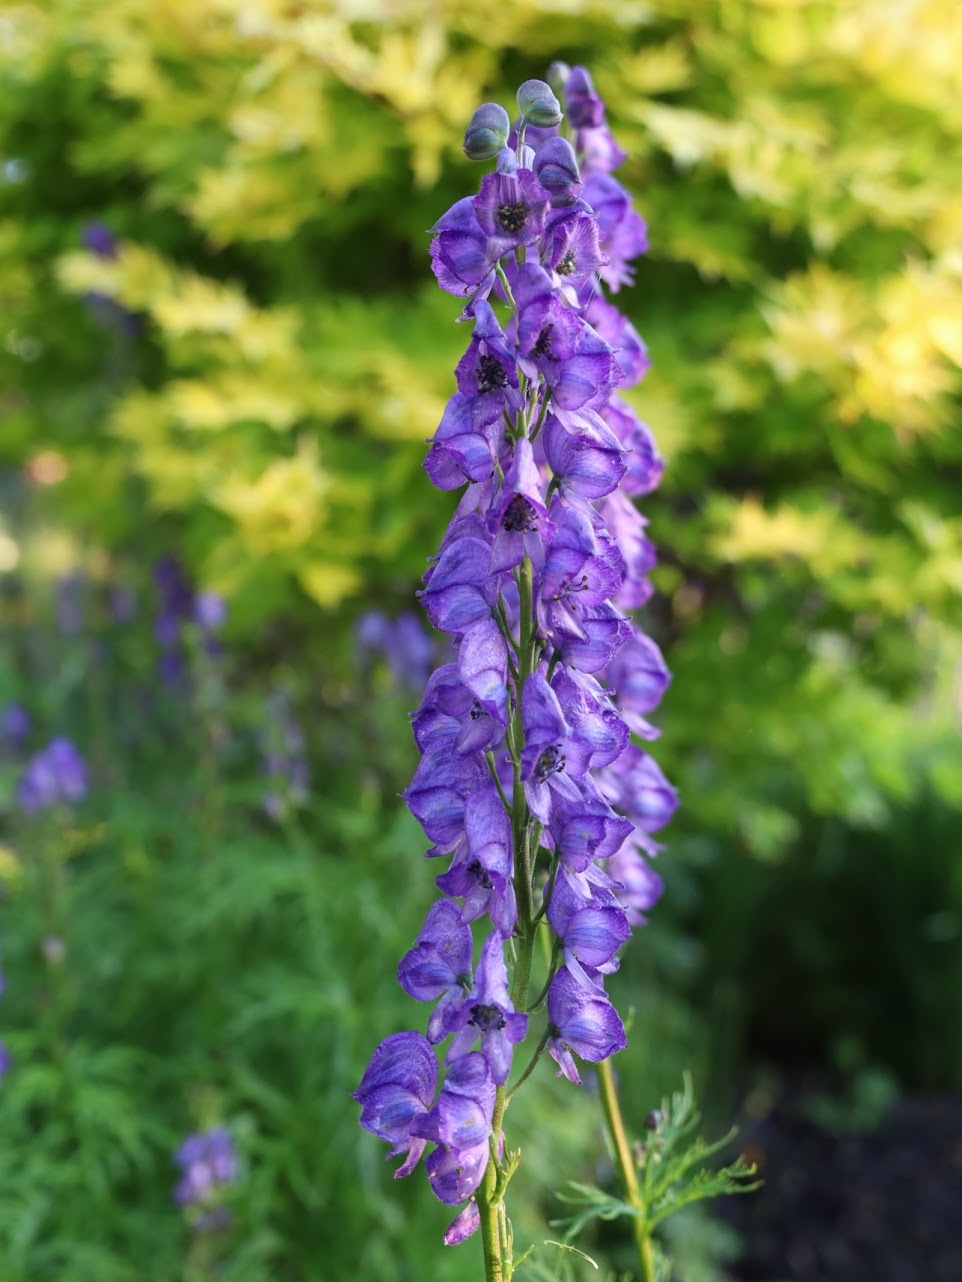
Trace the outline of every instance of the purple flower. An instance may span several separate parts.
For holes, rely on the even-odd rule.
[[[649,429],[626,403],[615,395],[600,413],[629,454],[627,471],[622,483],[622,489],[627,495],[637,496],[645,494],[656,488],[661,478],[664,465]]]
[[[437,1082],[438,1070],[434,1051],[425,1037],[415,1032],[400,1032],[385,1039],[376,1049],[357,1089],[350,1094],[362,1107],[360,1125],[391,1145],[388,1159],[406,1154],[406,1160],[395,1172],[396,1178],[409,1174],[417,1164],[426,1146],[425,1139],[416,1135],[415,1124],[432,1108]]]
[[[551,390],[553,403],[564,409],[573,410],[602,404],[623,376],[611,348],[558,295],[548,274],[538,264],[524,263],[517,271],[513,288],[519,311],[518,326],[519,364],[526,375],[535,381],[541,376]]]
[[[617,884],[615,892],[617,898],[627,911],[627,920],[632,926],[646,923],[645,914],[657,903],[663,891],[663,882],[641,851],[637,836],[628,840],[608,863],[608,872]]]
[[[544,448],[547,461],[559,483],[559,490],[563,497],[575,496],[584,499],[600,498],[616,489],[628,466],[628,453],[600,415],[591,410],[582,410],[563,418],[554,414],[548,414],[544,432]]]
[[[213,633],[219,631],[223,626],[227,617],[227,605],[223,597],[212,591],[203,591],[197,594],[194,604],[194,618],[198,625],[206,632]]]
[[[0,713],[0,748],[11,749],[15,750],[20,747],[30,732],[32,722],[29,714],[22,704],[12,703],[5,706]]]
[[[183,1173],[174,1190],[174,1199],[181,1207],[208,1202],[216,1195],[218,1189],[234,1182],[239,1171],[232,1137],[224,1127],[215,1127],[205,1131],[191,1134],[176,1150],[173,1160]]]
[[[108,225],[100,221],[92,221],[85,224],[81,230],[81,240],[84,248],[101,258],[112,259],[117,256],[117,242],[116,235]]]
[[[601,788],[613,805],[620,807],[643,833],[654,833],[667,824],[678,805],[677,792],[668,782],[655,760],[635,745],[631,743],[623,754],[600,777]]]
[[[528,246],[538,239],[543,232],[546,214],[550,201],[549,193],[542,187],[530,170],[516,167],[514,153],[506,149],[499,154],[499,170],[483,179],[479,195],[473,199],[472,205],[479,227],[490,238],[503,246],[501,254],[523,244]]]
[[[440,999],[430,1018],[427,1031],[429,1041],[434,1044],[444,1039],[454,1026],[454,1018],[471,987],[472,938],[469,926],[463,921],[456,905],[449,900],[441,900],[433,906],[413,947],[401,960],[398,967],[398,980],[402,988],[415,999],[425,1001]]]
[[[458,1030],[448,1051],[447,1060],[449,1064],[469,1051],[480,1035],[483,1055],[490,1069],[493,1080],[499,1085],[506,1081],[511,1065],[512,1047],[524,1038],[528,1016],[514,1012],[508,993],[507,973],[503,956],[504,938],[495,931],[485,941],[473,989],[458,1013],[454,1028]]]
[[[479,225],[472,198],[466,197],[456,203],[438,222],[432,230],[434,237],[430,250],[433,270],[441,288],[457,296],[486,297],[495,281],[494,266],[506,251],[507,246],[501,238],[490,238]]]
[[[0,1038],[0,1081],[6,1074],[12,1065],[12,1057],[5,1043]]]
[[[641,217],[632,207],[630,196],[617,180],[607,174],[591,173],[585,181],[584,198],[597,215],[601,236],[601,247],[609,257],[609,263],[599,271],[601,278],[614,293],[623,286],[633,284],[634,272],[629,266],[630,261],[648,250],[647,230]]]
[[[434,648],[433,641],[418,617],[410,611],[402,612],[393,620],[380,610],[370,610],[359,615],[356,624],[356,636],[362,661],[374,654],[382,654],[386,660],[395,682],[399,687],[418,688],[428,679]]]
[[[436,884],[446,894],[465,899],[460,915],[463,921],[474,921],[487,912],[498,931],[507,938],[517,922],[517,908],[513,880],[512,838],[509,818],[492,783],[470,792],[465,802],[464,839],[455,849],[451,869],[436,879]]]
[[[563,946],[566,961],[573,959],[590,970],[611,973],[618,965],[615,953],[630,935],[630,927],[625,911],[610,892],[603,896],[593,893],[591,886],[581,874],[573,873],[563,865],[558,872],[547,911],[548,920]]]
[[[549,193],[552,205],[556,207],[566,206],[576,201],[581,194],[583,186],[574,150],[566,139],[555,135],[544,140],[538,148],[533,167],[535,175],[543,188]]]
[[[57,737],[29,760],[18,785],[17,798],[19,806],[25,813],[35,814],[62,804],[72,804],[83,799],[88,792],[88,774],[86,765],[73,743],[64,737]]]
[[[563,212],[560,217],[553,220],[547,238],[547,246],[544,261],[546,267],[553,272],[556,285],[577,287],[592,279],[595,273],[608,264],[608,257],[600,248],[598,222],[591,214],[576,209]],[[572,296],[577,297],[572,288]],[[586,314],[585,319],[592,320]]]
[[[565,80],[563,91],[565,113],[570,124],[576,128],[596,127],[605,122],[605,109],[603,101],[597,94],[590,73],[582,66],[573,67]]]
[[[494,574],[519,565],[527,553],[533,564],[540,566],[544,559],[542,539],[551,531],[547,511],[542,494],[542,485],[530,441],[523,439],[517,442],[512,465],[505,476],[496,500],[489,509],[487,519],[493,538],[488,572]]]
[[[428,1113],[418,1117],[412,1125],[412,1132],[439,1145],[426,1160],[426,1170],[435,1195],[448,1205],[457,1205],[471,1195],[481,1182],[489,1155],[489,1141],[495,1097],[495,1089],[488,1063],[482,1054],[473,1052],[459,1058],[451,1065],[436,1104]]]
[[[641,381],[651,365],[646,345],[630,320],[604,299],[600,293],[594,293],[585,307],[585,318],[614,351],[623,375],[622,387],[631,387]],[[607,255],[602,266],[607,265]]]
[[[469,348],[456,367],[455,373],[460,393],[468,399],[474,425],[479,430],[501,419],[503,413],[516,413],[522,405],[514,356],[487,300],[477,299],[471,308],[475,323]]]
[[[642,738],[653,739],[659,734],[643,717],[657,707],[671,679],[660,650],[652,639],[637,631],[615,655],[606,669],[605,678],[630,729]]]
[[[564,967],[556,975],[548,989],[547,1004],[550,1034],[546,1049],[559,1065],[559,1076],[563,1075],[576,1084],[580,1084],[580,1078],[571,1053],[590,1062],[600,1062],[628,1045],[623,1024],[604,992],[589,981],[582,970],[580,975]]]

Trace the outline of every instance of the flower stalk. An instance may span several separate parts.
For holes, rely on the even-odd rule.
[[[362,1106],[361,1124],[387,1142],[406,1176],[423,1157],[435,1196],[461,1209],[444,1237],[450,1245],[480,1231],[486,1282],[509,1282],[513,1269],[511,1228],[503,1198],[521,1155],[506,1148],[506,1109],[547,1052],[565,1078],[581,1085],[574,1057],[600,1064],[627,1044],[623,1024],[603,988],[631,926],[657,898],[661,884],[648,861],[660,849],[650,836],[668,822],[676,803],[674,791],[639,743],[657,735],[645,719],[669,681],[660,653],[626,613],[647,600],[653,553],[631,499],[655,487],[663,467],[648,430],[614,391],[642,378],[648,363],[642,339],[602,294],[630,281],[629,261],[646,246],[644,226],[612,172],[622,158],[604,122],[604,108],[583,68],[567,71],[562,93],[572,141],[561,135],[562,105],[542,80],[520,87],[513,147],[497,104],[480,106],[465,133],[465,155],[496,162],[476,197],[459,200],[432,229],[431,266],[442,289],[463,299],[474,332],[455,373],[456,385],[424,464],[435,486],[464,491],[420,595],[431,624],[452,638],[457,658],[432,673],[412,726],[422,758],[405,797],[438,855],[452,860],[436,881],[442,894],[397,972],[408,995],[434,1004],[425,1033],[393,1033],[378,1047],[354,1096]],[[507,1087],[513,1056],[538,1019],[535,1049],[513,1088]],[[475,966],[475,923],[484,940]],[[448,1044],[440,1068],[435,1048]]]

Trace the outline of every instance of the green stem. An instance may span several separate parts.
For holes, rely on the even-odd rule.
[[[505,273],[499,261],[495,266],[495,270],[501,282],[505,295],[506,300],[511,309],[516,312],[517,308],[510,286]]]
[[[615,1085],[610,1059],[598,1063],[598,1074],[602,1107],[614,1151],[615,1159],[627,1201],[640,1213],[632,1218],[637,1249],[639,1257],[641,1282],[655,1282],[654,1259],[645,1203],[638,1182],[636,1169],[625,1129]]]
[[[533,873],[536,851],[532,852],[528,810],[521,776],[520,757],[523,746],[523,731],[520,712],[521,694],[533,665],[533,569],[530,558],[526,555],[517,575],[520,603],[520,616],[517,672],[512,674],[515,682],[515,696],[508,738],[513,760],[513,783],[510,810],[514,857],[514,880],[518,911],[517,952],[510,997],[515,1011],[522,1011],[526,1008],[538,924],[533,919]],[[512,1266],[502,1194],[513,1167],[503,1172],[498,1158],[504,1115],[510,1097],[505,1085],[499,1085],[496,1090],[492,1122],[491,1153],[484,1177],[477,1193],[486,1282],[510,1282]],[[543,1045],[521,1080],[532,1070]]]
[[[548,1031],[546,1030],[541,1039],[537,1047],[531,1060],[515,1084],[508,1090],[506,1103],[509,1103],[518,1090],[532,1073],[545,1049],[548,1041]]]
[[[491,776],[495,785],[500,798],[507,812],[511,814],[511,808],[499,778],[494,760],[493,753],[487,752],[485,756]]]
[[[532,443],[535,440],[542,426],[547,413],[551,392],[550,387],[546,387],[542,399],[538,417],[534,427],[531,432],[529,438]],[[557,480],[553,476],[549,485],[548,497],[550,500],[551,488]]]

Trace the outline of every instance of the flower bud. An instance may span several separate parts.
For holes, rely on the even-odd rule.
[[[549,83],[559,99],[563,94],[565,84],[571,73],[571,67],[566,63],[560,60],[555,60],[549,67],[547,75]]]
[[[574,67],[565,83],[564,90],[565,109],[570,124],[576,128],[594,128],[604,123],[605,115],[604,105],[597,93],[591,77],[585,67]]]
[[[505,146],[510,130],[510,121],[506,111],[499,104],[485,103],[474,112],[464,136],[463,149],[466,156],[471,160],[480,161],[491,159]]]
[[[558,135],[545,140],[538,149],[534,162],[534,173],[542,187],[549,192],[554,205],[568,204],[577,199],[582,190],[578,165],[574,150],[567,140]]]
[[[517,93],[517,103],[525,122],[543,128],[550,128],[560,124],[562,117],[560,104],[549,85],[540,80],[532,79],[523,83]]]

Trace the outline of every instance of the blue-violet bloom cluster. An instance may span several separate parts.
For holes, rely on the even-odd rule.
[[[222,1190],[236,1180],[238,1175],[238,1163],[233,1140],[229,1132],[223,1127],[214,1127],[205,1131],[191,1133],[175,1151],[174,1160],[181,1173],[173,1192],[174,1202],[183,1207],[199,1207],[202,1211],[193,1223],[200,1230],[224,1226],[229,1218],[226,1208],[217,1204]]]
[[[634,501],[657,486],[663,466],[651,434],[619,392],[641,380],[649,364],[645,343],[609,297],[633,280],[632,261],[648,247],[645,226],[613,172],[624,159],[605,122],[605,108],[585,68],[555,65],[565,112],[546,83],[529,80],[519,91],[516,124],[497,103],[479,107],[465,134],[467,157],[495,162],[476,195],[458,200],[432,228],[431,266],[441,288],[463,300],[470,336],[455,373],[457,387],[430,442],[425,467],[437,488],[464,491],[419,595],[431,624],[450,638],[455,658],[432,673],[412,724],[421,759],[405,798],[446,869],[436,878],[441,894],[397,972],[408,995],[433,1005],[425,1031],[393,1033],[376,1050],[356,1093],[363,1126],[387,1142],[406,1176],[424,1155],[429,1182],[438,1199],[462,1209],[444,1239],[459,1242],[480,1225],[479,1202],[505,1181],[485,1178],[491,1164],[505,1177],[502,1123],[515,1051],[526,1038],[555,1059],[559,1074],[579,1084],[578,1060],[599,1063],[627,1045],[623,1024],[604,988],[632,927],[654,903],[662,887],[648,860],[660,849],[653,838],[676,809],[676,794],[645,747],[659,733],[647,720],[670,680],[660,652],[629,615],[649,598],[654,553]],[[534,937],[549,930],[551,963],[532,983]]]
[[[71,805],[83,799],[88,792],[88,773],[86,764],[74,744],[66,737],[56,737],[42,750],[29,759],[19,782],[17,790],[17,800],[21,810],[28,814],[36,814],[60,805]]]

